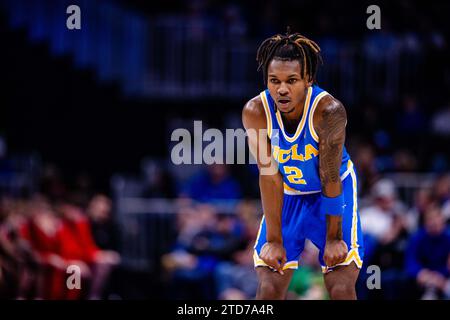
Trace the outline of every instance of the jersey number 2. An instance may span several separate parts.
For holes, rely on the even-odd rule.
[[[289,181],[294,184],[306,184],[306,182],[303,178],[303,174],[301,170],[299,168],[290,166],[285,166],[284,169],[286,176]]]

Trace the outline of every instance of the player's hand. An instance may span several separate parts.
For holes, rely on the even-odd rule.
[[[345,241],[341,240],[327,240],[323,259],[326,264],[327,267],[332,267],[345,261],[346,258],[348,253],[348,249],[346,244]]]
[[[266,242],[263,246],[261,250],[260,257],[266,264],[278,272],[282,275],[284,274],[283,267],[287,260],[286,253],[285,249],[281,243],[275,242]]]

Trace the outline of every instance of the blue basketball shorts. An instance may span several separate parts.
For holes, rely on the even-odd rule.
[[[325,249],[326,239],[326,218],[325,214],[320,214],[320,209],[321,193],[305,194],[296,194],[294,195],[285,193],[283,198],[282,215],[282,232],[283,244],[285,248],[287,257],[287,262],[282,269],[297,269],[300,261],[299,260],[305,244],[305,239],[309,239],[319,250],[319,261],[322,267],[324,273],[332,271],[335,266],[326,266],[323,257]],[[364,253],[363,246],[363,239],[358,211],[357,194],[357,178],[353,167],[342,181],[345,205],[342,222],[343,239],[346,243],[348,248],[348,254],[346,260],[338,265],[349,265],[353,261],[359,269],[362,267]],[[266,242],[266,222],[263,216],[254,248],[254,263],[255,267],[264,266],[268,266],[260,257],[260,253],[263,246]]]

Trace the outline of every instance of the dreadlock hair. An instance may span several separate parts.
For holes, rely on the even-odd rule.
[[[298,33],[291,34],[288,27],[288,32],[284,35],[278,34],[267,39],[262,42],[257,51],[257,55],[256,59],[258,63],[258,71],[262,70],[263,74],[264,84],[267,85],[267,72],[269,64],[272,59],[287,61],[298,60],[300,64],[302,78],[315,83],[318,66],[323,63],[323,62],[320,52],[320,47],[313,41]]]

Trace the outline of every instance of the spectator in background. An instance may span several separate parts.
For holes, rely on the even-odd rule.
[[[29,209],[24,200],[14,199],[7,197],[2,197],[0,204],[0,297],[8,299],[22,299],[43,298],[38,287],[39,258],[26,240],[22,238],[21,232],[27,223],[27,209]]]
[[[235,216],[221,214],[216,216],[215,222],[212,228],[201,230],[192,240],[190,252],[197,255],[211,256],[219,260],[230,260],[236,251],[245,247],[245,243],[243,243],[242,235],[243,229],[241,223],[237,220]]]
[[[256,201],[248,200],[242,200],[236,208],[236,214],[243,226],[243,236],[246,241],[254,244],[255,239],[257,235],[262,217],[261,212],[261,208],[256,205]]]
[[[410,239],[406,254],[406,269],[409,276],[414,279],[417,285],[415,292],[417,294],[414,298],[422,297],[424,299],[433,299],[438,297],[442,297],[450,275],[449,269],[450,249],[450,234],[445,224],[441,209],[436,203],[426,211],[424,218],[424,227],[419,229]]]
[[[242,231],[239,236],[242,243],[242,248],[232,253],[230,260],[219,263],[215,272],[215,276],[217,295],[219,299],[235,300],[236,299],[250,299],[255,298],[257,286],[257,278],[254,269],[253,257],[254,249],[254,240],[257,235],[262,217],[260,213],[261,209],[254,203],[256,201],[242,200],[236,208],[236,216],[242,226]]]
[[[450,199],[450,174],[447,173],[438,177],[433,187],[433,194],[435,198],[435,199],[440,206],[445,205]]]
[[[111,200],[106,196],[102,194],[96,194],[89,202],[86,210],[91,226],[92,234],[96,245],[102,250],[107,250],[115,253],[119,251],[120,237],[118,226],[111,216],[112,204]],[[119,269],[113,268],[111,274],[103,292],[104,294],[109,296],[118,290],[118,279],[120,278]],[[119,257],[118,252],[116,257]]]
[[[207,166],[205,171],[202,171],[199,175],[194,176],[181,196],[185,196],[201,202],[213,202],[219,200],[235,200],[241,198],[241,192],[239,184],[230,174],[228,166],[224,164],[213,164]]]
[[[98,299],[102,298],[103,290],[111,271],[120,261],[120,256],[114,251],[106,250],[102,250],[97,247],[93,238],[89,221],[85,216],[81,208],[75,204],[68,201],[58,204],[58,210],[62,218],[62,228],[60,238],[60,252],[64,259],[81,261],[89,267],[85,271],[90,279],[90,290],[87,299]],[[68,293],[71,298],[78,298],[76,291],[72,290]]]
[[[408,150],[406,149],[400,149],[396,151],[395,151],[393,155],[393,170],[396,172],[416,172],[418,168],[417,159],[415,155]]]
[[[193,211],[184,209],[178,217],[180,221],[179,226],[184,227],[179,232],[179,237],[173,251],[162,257],[162,263],[170,278],[170,283],[172,298],[191,298],[212,299],[216,298],[216,289],[214,285],[214,270],[221,261],[230,261],[233,257],[234,253],[244,248],[246,244],[243,240],[243,228],[234,216],[219,215],[212,207],[205,205],[197,205]],[[185,217],[186,213],[190,216]]]
[[[400,232],[404,228],[404,223],[402,215],[405,210],[404,206],[398,199],[394,183],[390,180],[386,179],[381,179],[372,187],[372,195],[373,203],[372,205],[361,210],[361,221],[364,233],[371,235],[381,243],[388,243],[396,239]]]
[[[403,205],[398,199],[394,183],[386,179],[381,179],[372,188],[373,205],[361,210],[361,220],[363,232],[365,235],[366,264],[369,265],[374,264],[380,267],[383,272],[381,283],[383,289],[383,296],[388,299],[393,299],[399,296],[399,291],[404,280],[403,271],[403,254],[405,249],[407,236],[404,215],[405,210]],[[381,293],[375,290],[368,293],[370,297],[375,298]]]
[[[421,188],[416,191],[414,195],[414,203],[411,209],[407,212],[406,218],[407,228],[409,232],[413,232],[417,230],[419,226],[423,226],[423,218],[429,206],[433,204],[433,199],[431,190],[428,188]]]
[[[29,207],[30,213],[30,218],[27,222],[21,229],[21,237],[26,240],[35,253],[40,263],[40,267],[38,273],[38,292],[37,297],[47,300],[61,300],[66,298],[66,269],[71,264],[77,264],[83,271],[87,269],[86,265],[83,262],[74,260],[66,260],[61,254],[60,250],[62,242],[60,237],[62,229],[62,225],[61,220],[52,209],[51,205],[44,198],[35,199],[31,202]],[[81,273],[86,276],[86,271]]]
[[[98,247],[103,250],[113,250],[117,251],[119,248],[119,231],[117,226],[111,216],[111,210],[112,204],[110,199],[104,195],[97,194],[89,202],[86,212],[89,218],[94,239],[95,242]]]
[[[258,284],[256,273],[254,272],[253,253],[254,252],[253,243],[248,243],[246,248],[233,252],[231,261],[224,261],[219,263],[215,271],[215,276],[217,295],[218,299],[231,300],[239,300],[252,299],[256,296],[256,292]]]
[[[193,244],[198,235],[208,230],[212,230],[217,221],[217,213],[213,208],[207,205],[201,205],[194,207],[188,205],[181,208],[177,216],[178,237],[172,251],[162,256],[161,262],[167,276],[169,298],[182,299],[192,298],[211,299],[214,295],[214,289],[211,284],[212,280],[211,276],[217,262],[217,260],[210,256],[196,255],[191,252]]]

